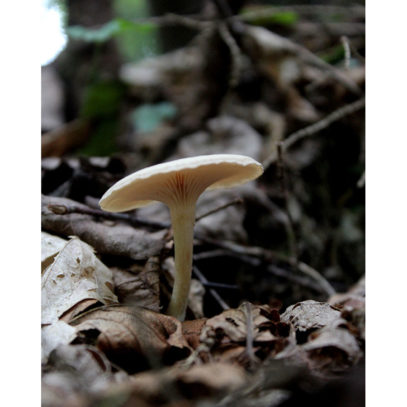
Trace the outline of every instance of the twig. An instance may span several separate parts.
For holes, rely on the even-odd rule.
[[[288,220],[286,229],[287,229],[289,243],[291,255],[297,263],[298,259],[298,247],[294,229],[294,223],[289,207],[289,194],[287,184],[287,180],[284,162],[283,157],[282,142],[277,143],[278,165],[278,179],[279,177],[285,203],[285,207],[286,215]]]
[[[273,6],[266,6],[262,7],[257,10],[250,11],[243,13],[243,15],[239,17],[244,21],[250,22],[254,20],[258,20],[260,18],[266,18],[282,12],[292,12],[309,16],[321,14],[323,15],[332,14],[347,14],[347,15],[364,17],[365,13],[365,7],[359,5],[343,6],[321,5],[309,5]]]
[[[209,288],[209,292],[215,300],[216,300],[223,310],[226,310],[230,308],[226,303],[221,297],[215,289],[211,288],[210,290]],[[199,280],[203,285],[208,284],[208,280],[206,278],[195,265],[193,267],[193,271]]]
[[[365,98],[363,97],[356,101],[342,107],[336,110],[324,118],[317,122],[311,125],[297,131],[293,133],[280,143],[282,143],[282,150],[285,151],[294,144],[300,140],[306,137],[311,136],[316,134],[322,130],[328,127],[333,123],[361,109],[365,106]],[[264,160],[263,165],[264,169],[267,169],[271,164],[275,163],[278,157],[276,151]]]
[[[253,346],[253,327],[252,308],[250,303],[249,302],[245,302],[244,304],[244,308],[246,319],[247,332],[246,339],[246,347],[245,352],[249,360],[250,366],[255,360],[255,356]]]
[[[350,48],[349,40],[346,36],[342,36],[341,39],[342,44],[344,49],[344,65],[347,70],[351,69],[350,68],[351,51]]]
[[[234,290],[238,290],[240,288],[236,285],[232,284],[228,284],[213,282],[209,282],[209,281],[206,283],[202,283],[205,287],[217,289],[217,288],[222,289]]]
[[[195,237],[202,241],[216,246],[233,253],[243,260],[254,266],[258,266],[262,263],[257,259],[261,259],[268,262],[273,258],[295,265],[295,260],[263,248],[251,246],[247,247],[230,241],[219,241],[208,238],[196,232]],[[84,214],[101,217],[108,219],[125,221],[131,224],[139,225],[162,229],[167,229],[171,226],[168,223],[151,221],[139,219],[129,214],[111,213],[96,209],[62,205],[48,205],[49,210],[56,214],[62,215],[72,213]],[[302,268],[301,271],[306,272],[312,277],[321,283],[323,278],[317,271],[304,263],[300,262],[297,265]],[[212,287],[209,292],[224,310],[230,308],[215,290]],[[211,284],[200,271],[194,265],[194,272],[202,284]],[[325,279],[324,287],[326,288],[328,283]]]
[[[219,32],[221,37],[229,49],[231,57],[231,67],[229,79],[229,84],[230,88],[234,88],[238,85],[242,68],[242,55],[239,47],[237,43],[231,34],[225,23],[220,23],[218,27]]]
[[[48,209],[55,214],[62,215],[74,213],[83,214],[99,217],[116,221],[123,221],[128,222],[133,225],[140,226],[146,226],[154,228],[163,229],[169,228],[170,224],[163,222],[150,221],[145,219],[140,219],[131,214],[125,213],[116,213],[106,212],[102,210],[82,207],[61,205],[48,205]]]
[[[321,289],[320,285],[314,282],[314,280],[310,280],[301,276],[295,274],[290,271],[274,265],[269,265],[266,270],[271,274],[277,277],[285,279],[299,285],[313,290],[317,292],[321,292],[325,293],[325,291]]]
[[[217,241],[215,240],[196,236],[201,240],[207,243],[215,245],[231,252],[242,260],[254,266],[260,266],[261,262],[258,259],[270,263],[274,259],[284,262],[304,273],[318,283],[318,286],[311,286],[313,288],[323,292],[329,296],[335,291],[328,281],[316,270],[307,264],[292,257],[288,257],[282,254],[270,251],[270,250],[255,246],[244,246],[234,242],[228,241]],[[291,273],[281,273],[282,269],[277,270],[277,268],[273,265],[269,265],[268,270],[272,273],[291,280],[303,285],[308,285],[300,278]],[[253,263],[250,257],[256,257],[258,262]],[[215,254],[218,255],[218,250]]]
[[[152,221],[145,219],[141,219],[129,213],[116,213],[108,212],[98,209],[74,206],[58,205],[48,205],[48,209],[55,214],[61,215],[74,213],[85,214],[112,220],[117,221],[123,221],[128,222],[133,225],[142,226],[146,226],[159,229],[167,229],[171,226],[169,223],[163,222]],[[242,198],[237,198],[211,210],[197,217],[195,221],[197,222],[205,217],[231,206],[243,203]]]
[[[197,217],[196,216],[195,222],[197,222],[206,217],[222,210],[230,206],[235,205],[242,204],[243,202],[244,201],[240,198],[236,198],[220,206],[210,210],[203,214]]]
[[[298,262],[298,269],[305,274],[316,280],[323,289],[328,296],[331,296],[336,293],[336,291],[328,281],[316,270],[310,266],[302,262]]]
[[[198,15],[180,15],[171,13],[167,13],[161,16],[155,16],[144,19],[131,20],[135,23],[151,23],[156,24],[162,26],[180,25],[194,30],[203,30],[213,25],[213,22],[200,20]]]

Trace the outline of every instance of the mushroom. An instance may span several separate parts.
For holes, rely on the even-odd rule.
[[[160,201],[169,207],[173,231],[175,258],[175,277],[172,295],[167,312],[180,320],[184,320],[192,272],[193,230],[195,219],[195,210],[197,199],[207,189],[214,189],[242,184],[258,177],[263,173],[263,166],[252,158],[243,155],[223,154],[197,156],[176,160],[148,167],[129,175],[116,183],[104,194],[99,203],[102,209],[112,212],[121,212],[145,206],[155,201]]]

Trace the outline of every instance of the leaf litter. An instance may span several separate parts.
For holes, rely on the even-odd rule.
[[[354,188],[361,174],[355,172],[363,168],[363,135],[359,96],[364,84],[364,66],[329,64],[292,39],[301,37],[301,24],[285,28],[292,38],[262,27],[246,26],[236,48],[213,28],[205,18],[205,35],[200,33],[192,45],[150,60],[123,66],[120,72],[132,95],[149,104],[155,98],[168,100],[180,114],[148,131],[136,131],[127,141],[126,152],[114,157],[48,157],[42,161],[42,357],[44,406],[86,407],[102,405],[139,406],[280,406],[305,389],[317,391],[333,378],[352,372],[355,367],[363,366],[365,337],[365,299],[364,278],[347,290],[364,272],[363,254],[364,234],[360,193]],[[159,205],[139,209],[125,218],[92,213],[104,191],[126,174],[145,165],[195,155],[221,152],[246,154],[264,162],[267,170],[260,181],[227,192],[210,191],[197,202],[198,217],[239,197],[243,202],[205,216],[195,224],[195,266],[204,278],[194,279],[189,298],[188,320],[182,322],[163,314],[171,291],[173,276],[173,247],[167,212]],[[298,260],[307,262],[339,291],[333,295],[315,289],[315,282],[300,273]],[[322,43],[329,48],[339,39],[318,29],[305,40],[309,48]],[[203,63],[208,51],[221,51],[231,69],[225,69],[214,53],[207,65]],[[278,158],[278,144],[288,139],[296,142]],[[289,181],[283,186],[281,173],[285,172]],[[234,79],[239,86],[225,89]],[[60,213],[49,209],[58,206]]]

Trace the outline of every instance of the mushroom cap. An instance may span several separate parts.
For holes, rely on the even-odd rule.
[[[171,194],[176,194],[176,189],[182,186],[184,190],[183,194],[195,194],[197,198],[205,189],[214,189],[242,184],[258,177],[263,173],[263,166],[255,160],[247,156],[231,154],[215,154],[191,157],[172,161],[151,166],[138,171],[127,176],[116,183],[104,194],[99,203],[102,209],[112,212],[121,212],[145,206],[153,202],[160,201],[166,203],[171,199]]]

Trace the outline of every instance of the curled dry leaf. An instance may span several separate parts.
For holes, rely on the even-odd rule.
[[[49,324],[55,322],[66,312],[76,305],[85,300],[90,300],[99,301],[105,304],[117,302],[117,298],[113,292],[112,272],[96,257],[92,248],[78,238],[74,237],[68,241],[56,257],[54,261],[45,271],[42,277],[42,324]]]
[[[186,357],[190,352],[190,348],[182,333],[182,325],[176,318],[157,313],[143,308],[112,305],[89,311],[70,322],[76,329],[78,340],[94,344],[109,357],[109,359],[129,372],[133,372],[156,366],[162,363],[167,364]]]
[[[134,265],[126,270],[117,268],[112,268],[115,291],[121,304],[128,305],[133,305],[149,309],[156,312],[160,312],[159,285],[159,279],[160,265],[158,257],[153,257],[148,260],[144,266]]]
[[[363,277],[346,293],[342,293],[336,294],[329,299],[330,304],[341,310],[342,317],[351,324],[352,327],[356,332],[358,338],[364,341],[365,339],[365,277]]]
[[[307,357],[313,370],[318,370],[323,371],[327,370],[332,373],[340,372],[357,363],[362,358],[362,352],[355,337],[344,327],[335,324],[331,324],[312,333],[308,342],[302,345],[302,349],[307,353]]]
[[[105,221],[96,219],[92,216],[86,214],[72,213],[59,215],[52,212],[47,205],[54,205],[90,209],[87,206],[66,198],[61,198],[46,196],[42,196],[42,226],[45,230],[67,236],[74,235],[91,245],[101,254],[105,254],[130,257],[135,260],[143,260],[155,255],[159,254],[165,243],[163,238],[166,232],[165,230],[151,233],[120,222]]]
[[[309,333],[339,320],[344,321],[342,320],[340,311],[325,303],[312,300],[302,301],[288,307],[285,312],[281,316],[281,320],[287,323],[291,323],[297,333],[297,340],[304,341]]]
[[[352,331],[352,327],[343,317],[340,311],[327,304],[309,300],[291,306],[281,315],[282,319],[292,324],[296,332],[296,337],[297,345],[288,348],[278,355],[278,358],[285,359],[300,365],[305,364],[314,373],[318,375],[328,375],[343,371],[358,362],[362,358],[363,353],[355,336]]]

